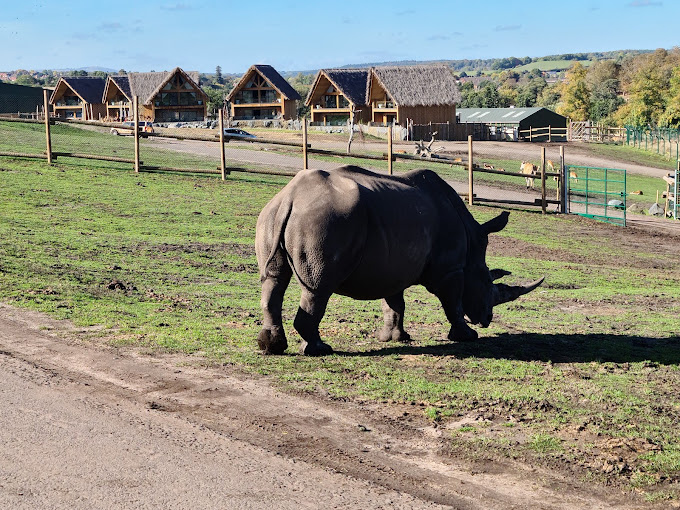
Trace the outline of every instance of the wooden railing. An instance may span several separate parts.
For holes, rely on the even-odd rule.
[[[531,127],[527,130],[520,130],[519,135],[520,139],[524,139],[530,141],[546,141],[550,142],[555,141],[567,141],[568,130],[566,127],[562,128],[554,127],[550,126],[535,128]]]

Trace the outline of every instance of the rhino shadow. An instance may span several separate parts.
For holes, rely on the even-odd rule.
[[[680,364],[680,337],[676,336],[657,338],[631,335],[597,334],[512,334],[505,333],[495,336],[481,338],[473,342],[448,342],[426,345],[407,344],[399,346],[390,345],[381,348],[359,352],[348,352],[336,351],[337,355],[346,356],[432,355],[437,356],[453,356],[457,358],[466,358],[470,357],[507,359],[521,361],[538,361],[560,363],[614,362],[615,363],[640,362],[647,361],[664,365]]]

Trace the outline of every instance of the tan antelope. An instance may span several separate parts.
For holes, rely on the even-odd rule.
[[[546,163],[546,171],[549,172],[554,172],[555,170],[554,164],[551,160],[547,160]],[[571,169],[569,173],[569,178],[575,182],[576,184],[578,181],[578,176],[576,171],[572,169]],[[556,181],[560,180],[559,179],[556,175],[552,178]]]
[[[520,173],[527,175],[526,180],[527,189],[534,188],[534,177],[537,173],[538,167],[531,163],[526,161],[522,161],[520,168]]]

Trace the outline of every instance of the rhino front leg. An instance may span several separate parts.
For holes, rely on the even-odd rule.
[[[404,329],[403,322],[405,307],[403,292],[389,297],[382,300],[382,308],[384,316],[384,326],[376,331],[375,335],[377,339],[384,342],[388,341],[407,342],[411,340],[410,336]]]
[[[292,272],[286,263],[284,264],[280,274],[275,277],[267,277],[262,284],[261,306],[263,311],[263,327],[259,334],[257,339],[259,348],[263,351],[263,354],[283,354],[288,345],[282,322],[282,307],[284,294],[292,276]]]
[[[320,339],[319,326],[325,312],[330,295],[313,292],[303,288],[299,308],[294,321],[294,326],[301,336],[303,340],[301,347],[301,352],[306,355],[316,356],[332,354],[334,350]]]
[[[431,292],[437,296],[441,302],[447,318],[451,324],[451,328],[448,335],[448,339],[454,341],[469,341],[476,340],[478,336],[477,332],[473,329],[469,327],[465,320],[462,302],[463,292],[464,278],[463,271],[452,273]]]

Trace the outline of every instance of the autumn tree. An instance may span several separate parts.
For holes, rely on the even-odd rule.
[[[624,90],[629,98],[628,102],[620,108],[616,115],[618,121],[622,124],[632,125],[640,127],[655,126],[659,125],[665,118],[664,114],[669,97],[671,86],[671,79],[675,67],[680,66],[680,50],[675,49],[670,52],[664,49],[658,49],[652,53],[642,54],[626,61],[622,66],[622,85]]]
[[[669,82],[669,89],[666,95],[665,105],[665,109],[659,120],[660,125],[668,127],[680,128],[680,67],[674,67]]]
[[[557,105],[557,113],[576,121],[583,121],[588,120],[590,108],[590,92],[586,80],[587,69],[577,61],[566,73],[566,82],[561,85],[561,98]]]

